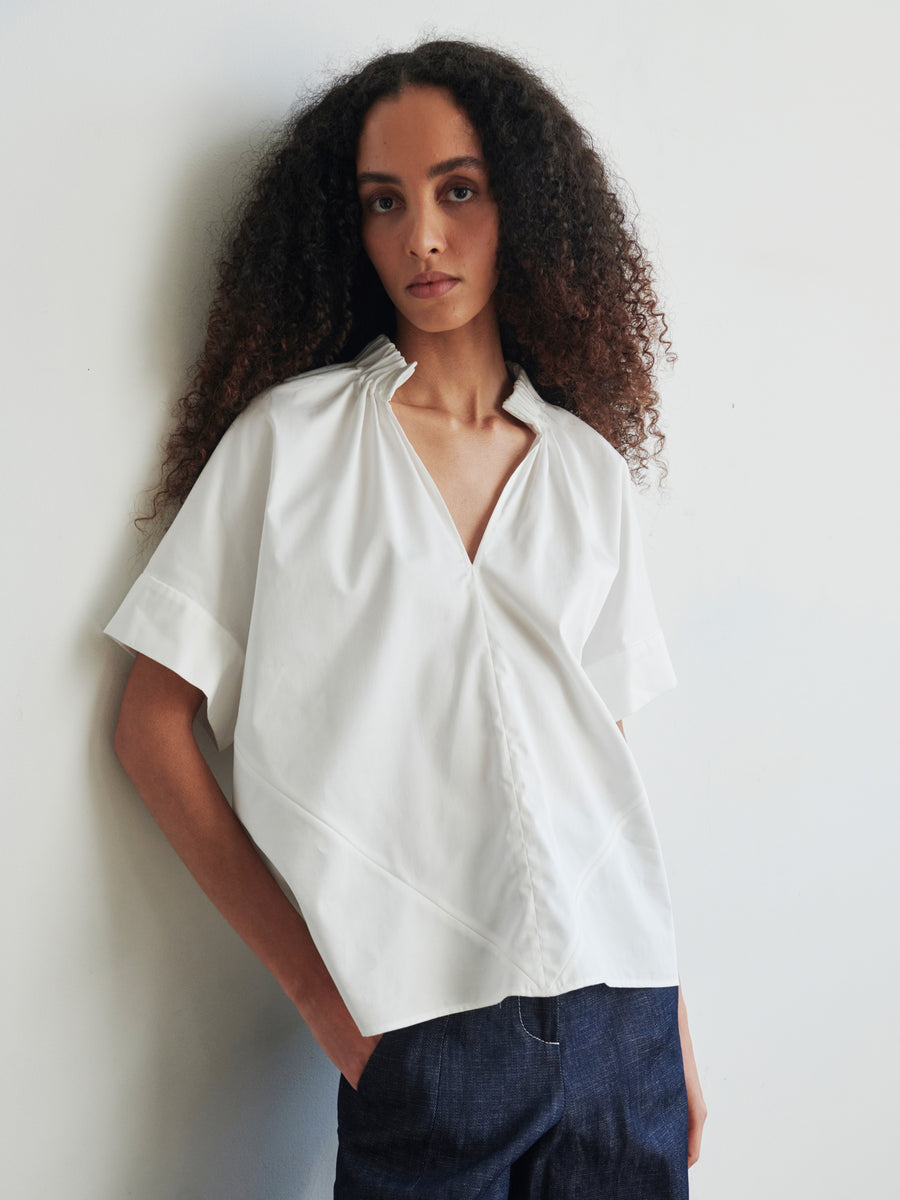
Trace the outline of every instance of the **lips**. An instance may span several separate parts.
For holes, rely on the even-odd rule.
[[[441,272],[432,271],[416,275],[405,289],[413,296],[423,299],[443,296],[455,287],[459,281],[457,278]]]

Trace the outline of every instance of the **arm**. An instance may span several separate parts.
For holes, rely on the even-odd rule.
[[[193,736],[193,720],[203,699],[202,692],[173,672],[138,653],[125,688],[113,745],[120,761],[160,827],[208,897],[279,982],[309,1026],[320,1047],[354,1087],[379,1037],[362,1037],[326,968],[304,921],[274,880],[220,789]]]
[[[703,1126],[707,1116],[707,1109],[704,1101],[690,1035],[687,1014],[682,989],[679,985],[678,1020],[687,1093],[689,1118],[688,1145],[688,1167],[692,1166],[699,1157]]]
[[[703,1126],[707,1116],[707,1110],[703,1096],[689,1030],[687,1013],[682,990],[679,984],[678,1011],[678,1021],[687,1093],[689,1118],[688,1145],[688,1167],[692,1166],[699,1158]],[[619,720],[617,725],[624,738],[623,721]]]

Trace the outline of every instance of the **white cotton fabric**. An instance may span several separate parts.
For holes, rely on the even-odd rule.
[[[504,409],[535,430],[535,439],[502,491],[472,562],[440,493],[391,410],[391,396],[416,368],[383,336],[351,362],[306,373],[255,398],[225,434],[149,563],[105,630],[112,637],[175,671],[206,693],[208,720],[220,747],[234,741],[234,809],[305,919],[323,958],[363,1035],[497,1002],[509,994],[548,996],[602,981],[615,986],[666,986],[678,982],[669,896],[652,815],[635,761],[615,722],[676,683],[648,584],[627,464],[599,434],[576,416],[541,399],[520,367]]]

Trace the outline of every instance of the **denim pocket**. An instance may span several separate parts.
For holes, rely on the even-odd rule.
[[[445,1016],[389,1031],[382,1036],[364,1067],[355,1091],[342,1075],[338,1095],[339,1178],[348,1180],[353,1177],[358,1192],[360,1179],[383,1175],[388,1170],[410,1183],[423,1171],[429,1150],[440,1085],[444,1038],[448,1018]]]
[[[378,1042],[371,1053],[364,1066],[356,1086],[355,1091],[360,1092],[364,1086],[364,1082],[368,1080],[369,1076],[377,1071],[378,1061],[385,1050],[385,1041],[390,1038],[392,1034],[400,1032],[396,1030],[391,1030],[382,1034]]]

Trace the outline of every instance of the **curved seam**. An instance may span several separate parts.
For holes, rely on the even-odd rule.
[[[538,1037],[530,1032],[525,1025],[523,1020],[521,1008],[521,998],[517,997],[518,1014],[520,1026],[527,1035],[534,1040],[544,1045],[557,1046],[561,1044],[559,1041],[551,1041]]]
[[[491,947],[495,953],[522,975],[536,984],[540,982],[511,957],[496,941],[461,918],[411,883],[387,868],[363,850],[340,830],[306,807],[269,780],[251,761],[243,750],[235,746],[234,756],[241,759],[244,764],[263,784],[299,810],[308,820],[321,826],[343,842],[354,852],[384,874],[414,893],[461,928]]]
[[[503,729],[504,741],[510,777],[515,798],[515,803],[530,892],[531,910],[540,959],[542,985],[546,983],[545,956],[539,921],[537,915],[534,878],[524,827],[519,791],[516,786],[507,726],[503,712],[493,647],[480,590],[477,586],[475,590],[478,599],[491,666],[491,675],[494,683],[497,705]]]

